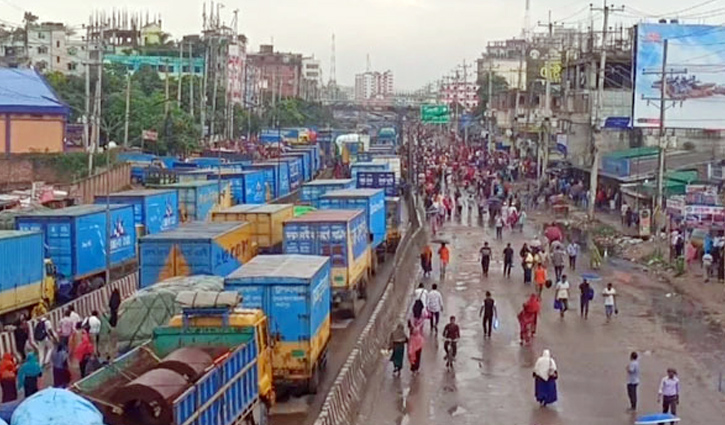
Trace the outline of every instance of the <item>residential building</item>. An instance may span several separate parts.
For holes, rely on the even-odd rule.
[[[275,52],[273,45],[261,45],[258,53],[252,53],[248,55],[248,59],[251,65],[257,69],[259,82],[261,87],[261,95],[262,99],[270,99],[291,98],[300,97],[301,90],[302,70],[302,55],[295,53],[287,53]]]
[[[321,95],[322,79],[322,75],[321,62],[313,57],[307,57],[302,59],[302,78],[301,97],[306,100],[313,101],[319,100]]]
[[[364,102],[374,100],[389,100],[394,94],[394,79],[392,71],[388,70],[383,72],[375,72],[369,71],[355,75],[355,80],[354,97],[357,102]]]
[[[8,154],[15,153],[52,153],[63,152],[66,123],[69,112],[68,106],[55,94],[43,77],[34,69],[0,69],[0,130],[0,153]]]
[[[81,75],[84,71],[84,66],[88,56],[86,41],[84,37],[78,35],[64,24],[51,22],[44,22],[39,24],[29,24],[26,43],[26,31],[22,29],[0,33],[0,65],[11,67],[32,67],[42,72],[60,72],[71,75]]]
[[[480,101],[478,95],[479,85],[471,82],[466,82],[462,81],[455,81],[443,84],[440,91],[441,102],[453,106],[457,104],[461,106],[466,110],[473,110],[478,106]]]

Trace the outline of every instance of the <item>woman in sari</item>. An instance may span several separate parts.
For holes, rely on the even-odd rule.
[[[541,357],[536,361],[534,368],[533,376],[535,380],[535,396],[537,401],[543,407],[549,404],[555,403],[558,399],[556,381],[558,377],[557,365],[551,355],[549,350],[544,350]]]
[[[37,354],[34,352],[30,352],[27,356],[25,361],[18,370],[18,386],[20,389],[24,389],[24,395],[26,398],[38,391],[39,387],[39,379],[42,375],[42,369],[38,361]]]
[[[429,245],[426,244],[423,249],[421,253],[421,267],[424,273],[425,278],[429,276],[432,270],[432,260],[433,254],[432,250]]]
[[[521,345],[528,345],[536,332],[537,320],[538,314],[540,310],[540,302],[536,295],[532,294],[527,302],[522,305],[522,310],[517,316],[520,326],[520,331]]]
[[[17,364],[14,357],[10,352],[6,352],[3,356],[2,360],[0,363],[0,386],[2,390],[2,403],[13,401],[17,400]]]
[[[399,375],[402,368],[405,354],[405,345],[408,341],[403,324],[398,324],[397,328],[391,333],[389,344],[389,348],[392,352],[390,360],[394,363],[394,369],[393,373]]]
[[[410,331],[410,336],[408,344],[408,355],[411,371],[416,375],[420,367],[423,345],[424,344],[423,329],[426,318],[423,316],[424,306],[421,300],[416,300],[413,307],[413,317],[409,319],[408,324]]]

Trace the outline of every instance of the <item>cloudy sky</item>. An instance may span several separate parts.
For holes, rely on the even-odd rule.
[[[524,22],[525,0],[223,0],[222,19],[231,22],[232,10],[239,9],[239,30],[247,35],[253,49],[274,39],[275,49],[313,54],[322,61],[326,81],[329,73],[331,34],[336,34],[337,64],[337,81],[342,84],[352,84],[355,73],[364,71],[368,53],[374,70],[392,69],[395,74],[395,86],[400,89],[416,89],[447,74],[465,59],[469,63],[479,56],[487,42],[519,35]],[[91,11],[89,3],[99,10],[110,11],[115,7],[161,15],[165,30],[176,36],[197,32],[201,29],[203,0],[46,0],[0,0],[0,23],[7,25],[21,25],[23,10],[30,10],[44,21],[59,21],[74,25],[85,23]],[[687,2],[672,0],[628,0],[627,5],[626,12],[618,15],[615,21],[633,24],[642,19],[652,20],[663,14],[676,15],[693,23],[705,22],[715,24],[725,24],[725,0],[694,0]],[[550,9],[554,21],[585,27],[589,25],[589,4],[599,0],[531,0],[531,24],[546,21]],[[593,13],[595,26],[601,27],[601,13]]]

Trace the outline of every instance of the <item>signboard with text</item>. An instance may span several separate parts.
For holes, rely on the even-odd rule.
[[[434,124],[448,124],[450,121],[450,111],[448,105],[422,105],[421,108],[421,120],[423,123]]]

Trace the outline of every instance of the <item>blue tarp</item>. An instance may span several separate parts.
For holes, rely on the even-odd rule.
[[[37,114],[56,114],[67,115],[69,111],[67,105],[62,102],[42,76],[32,69],[24,69],[6,68],[0,70],[0,113]]]
[[[91,402],[67,390],[51,388],[36,393],[21,403],[13,413],[11,425],[103,425],[103,416]]]

